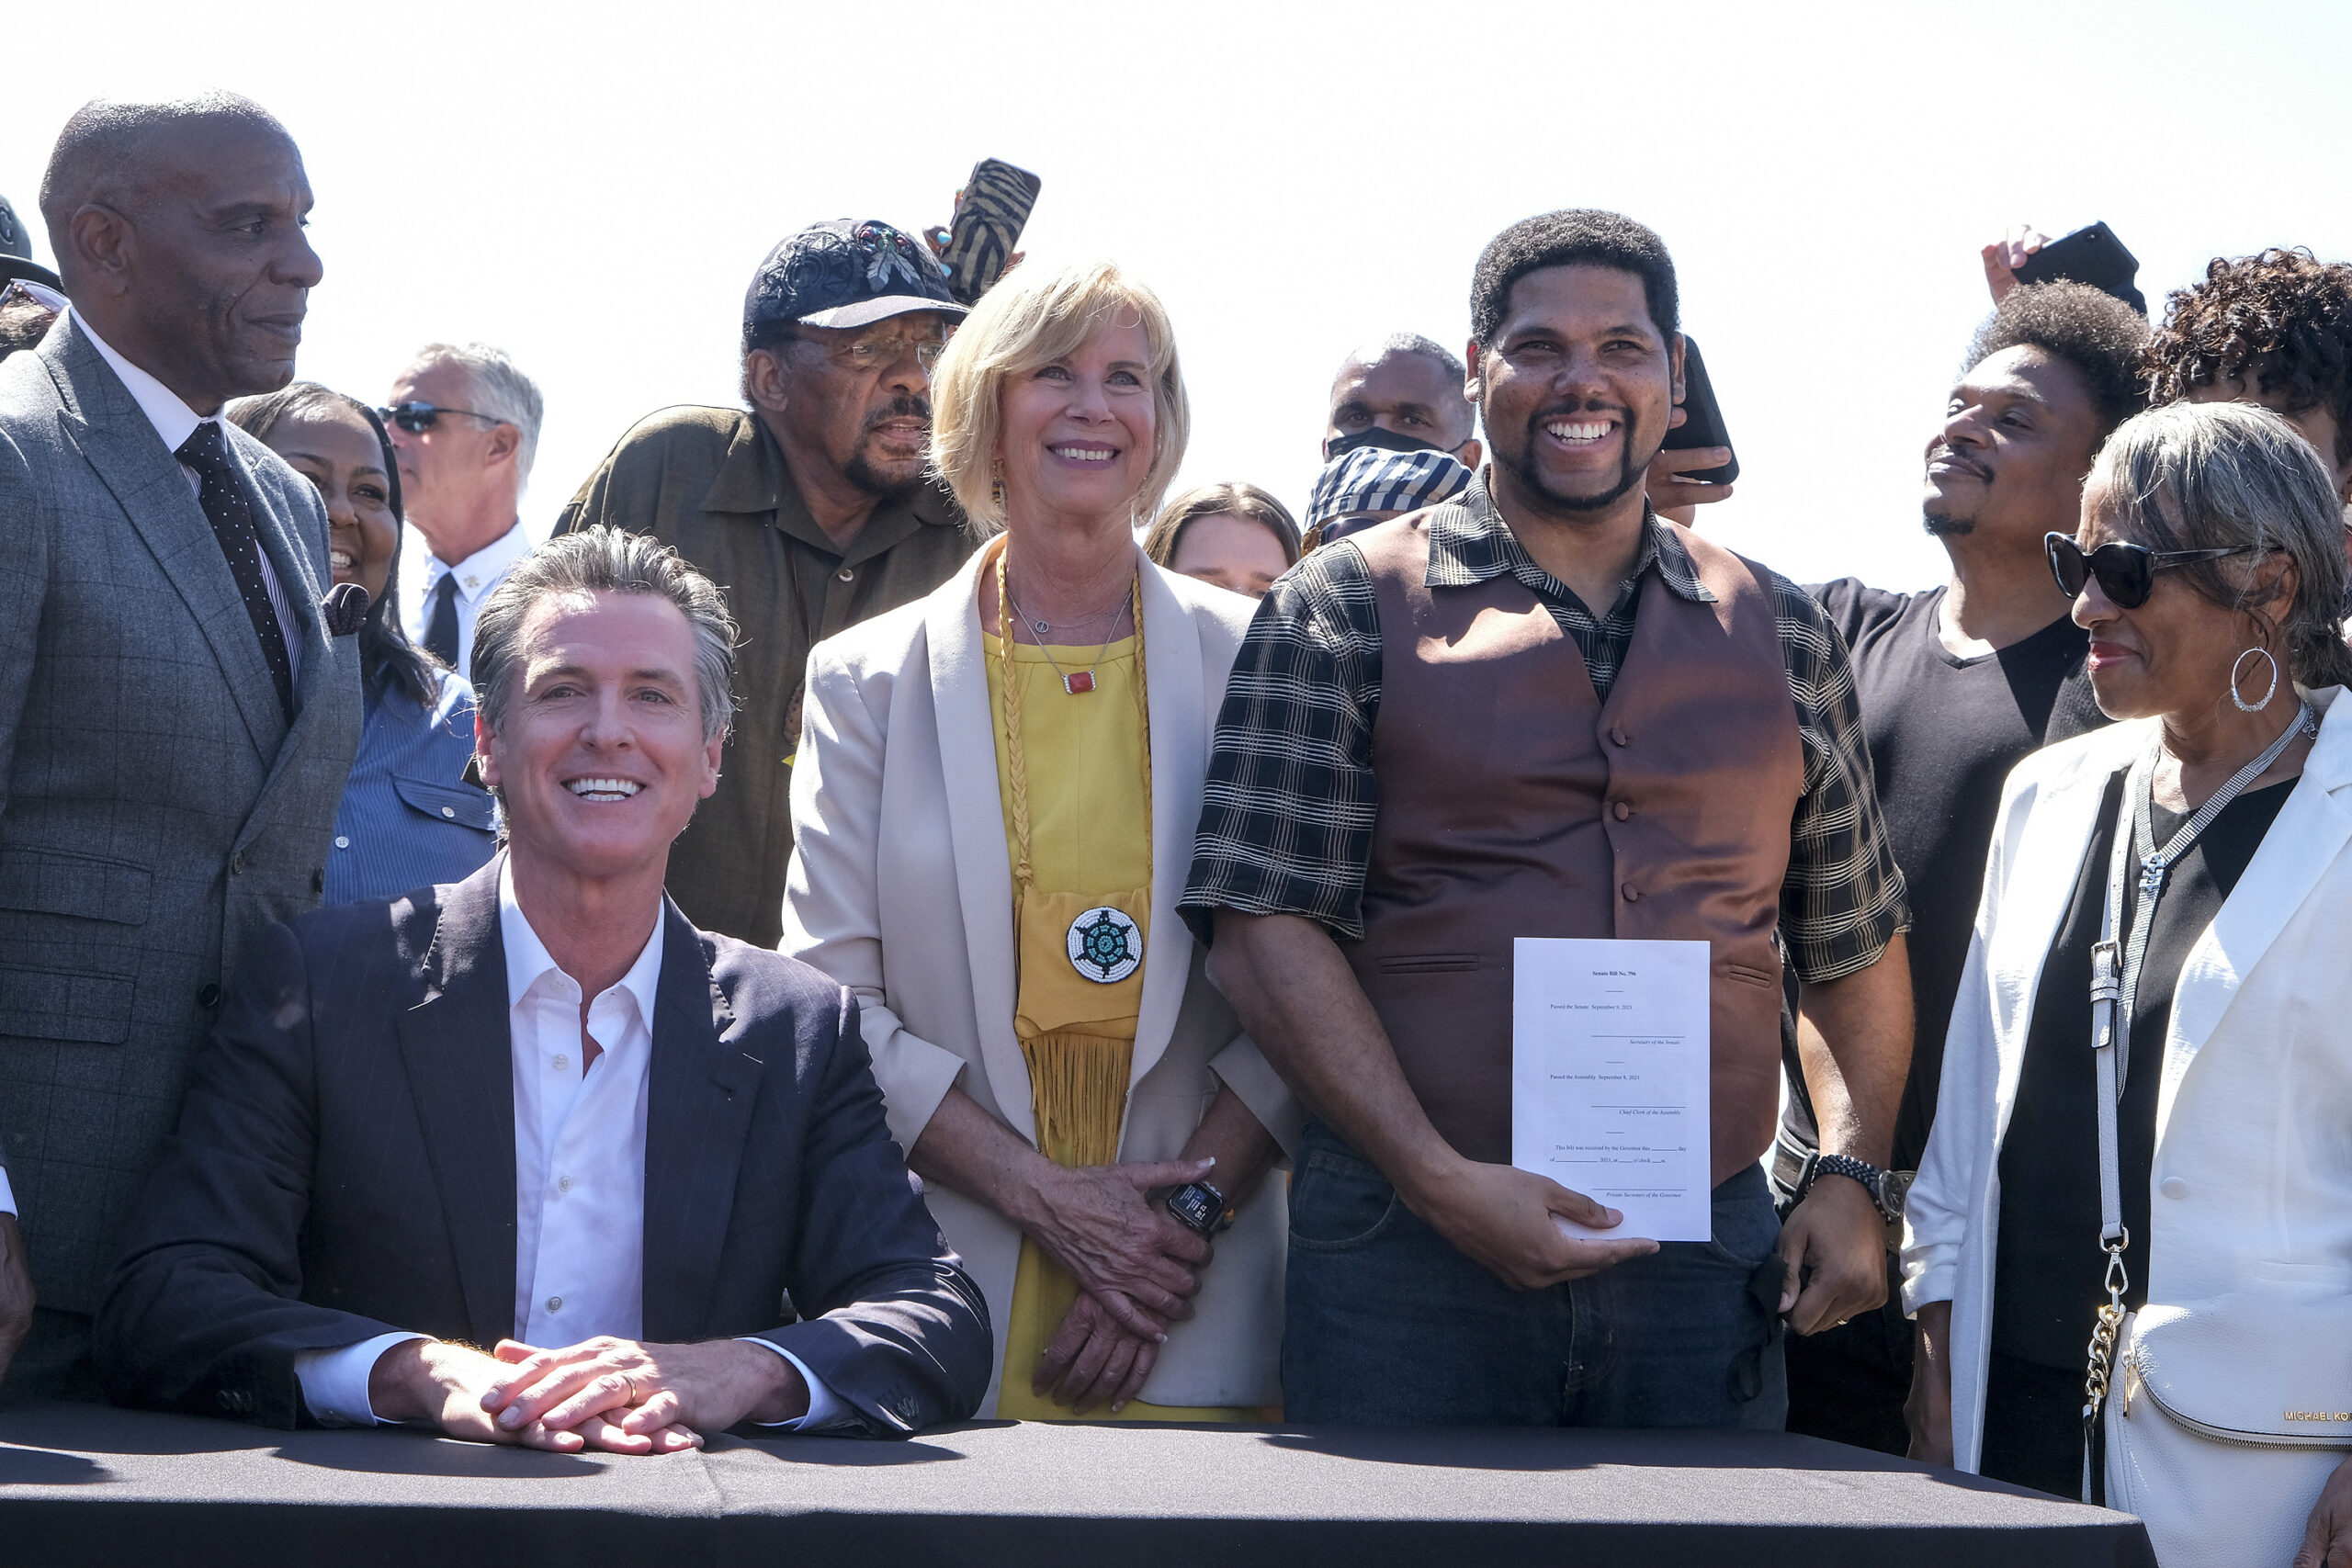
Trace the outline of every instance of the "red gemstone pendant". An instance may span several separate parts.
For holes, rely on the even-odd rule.
[[[1063,681],[1066,692],[1071,694],[1080,694],[1093,691],[1095,682],[1093,672],[1090,670],[1065,675]]]

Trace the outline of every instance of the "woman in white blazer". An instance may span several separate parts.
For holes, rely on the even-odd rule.
[[[1114,1419],[1253,1419],[1278,1402],[1284,1219],[1281,1192],[1261,1190],[1298,1118],[1289,1095],[1205,977],[1203,956],[1178,914],[1223,686],[1253,605],[1151,565],[1134,539],[1182,457],[1189,415],[1170,325],[1150,290],[1101,265],[1016,272],[982,299],[934,372],[934,464],[978,524],[1003,531],[933,595],[822,643],[812,653],[792,789],[796,838],[782,946],[855,990],[891,1126],[945,1234],[986,1293],[1001,1353],[984,1414],[1052,1417],[1106,1406]]]
[[[2352,1401],[2352,663],[2336,628],[2346,592],[2345,530],[2330,476],[2312,448],[2275,414],[2243,404],[2175,404],[2135,417],[2111,437],[2086,483],[2079,539],[2052,535],[2052,567],[2091,637],[2087,666],[2100,708],[2121,722],[2028,758],[2007,780],[1971,953],[1946,1046],[1937,1121],[1906,1208],[1904,1296],[1921,1335],[1912,1412],[1916,1454],[2073,1497],[2085,1486],[2146,1517],[2164,1564],[2290,1564],[2310,1527],[2323,1553],[2342,1522],[2352,1551],[2352,1478],[2335,1480]],[[2095,1459],[2083,1443],[2087,1352],[2106,1308],[2117,1339]],[[2095,1010],[2092,976],[2111,956],[2113,983]],[[2101,1100],[2112,1106],[2113,1158],[2102,1153]]]

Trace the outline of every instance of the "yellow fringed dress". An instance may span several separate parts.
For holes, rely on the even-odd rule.
[[[1135,638],[1096,648],[1012,646],[1029,829],[1030,886],[1022,890],[1016,870],[1016,1031],[1028,1069],[1040,1149],[1063,1167],[1112,1164],[1117,1157],[1141,994],[1142,965],[1119,981],[1102,985],[1081,976],[1065,951],[1070,923],[1099,906],[1115,907],[1135,921],[1136,952],[1149,929],[1151,853],[1147,709]],[[1023,1238],[1008,1322],[1001,1325],[1005,1348],[998,1415],[1019,1419],[1077,1419],[1069,1409],[1030,1391],[1034,1369],[1077,1296],[1076,1282],[1033,1239]],[[1021,866],[1002,642],[989,635],[984,639],[1009,856]],[[1155,1406],[1137,1400],[1114,1416],[1099,1406],[1088,1420],[1250,1421],[1261,1418],[1255,1409]],[[1075,696],[1066,691],[1054,661],[1066,672],[1092,668],[1095,689]]]

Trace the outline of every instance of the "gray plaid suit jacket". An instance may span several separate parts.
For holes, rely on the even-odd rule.
[[[0,362],[0,1131],[40,1306],[93,1314],[128,1212],[178,1111],[188,1067],[241,950],[267,927],[317,905],[331,830],[362,726],[356,638],[330,638],[318,605],[330,582],[323,510],[312,486],[242,431],[226,432],[251,486],[261,542],[301,625],[297,716],[289,729],[226,559],[185,475],[126,388],[68,314],[37,349]]]

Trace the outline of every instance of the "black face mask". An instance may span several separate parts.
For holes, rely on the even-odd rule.
[[[1327,438],[1323,450],[1327,464],[1348,452],[1366,447],[1401,453],[1427,450],[1447,450],[1432,441],[1408,436],[1373,425],[1354,434]]]

